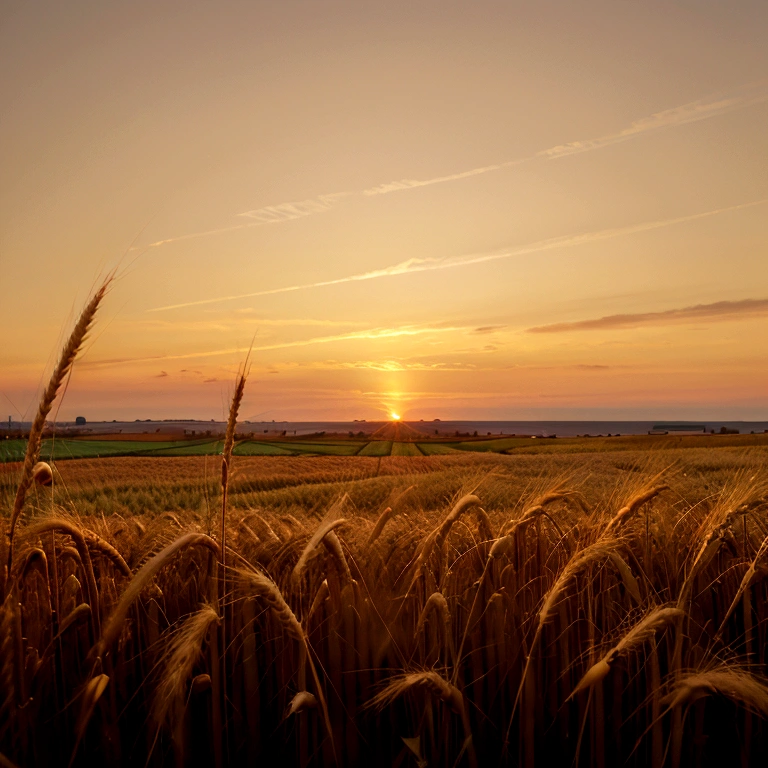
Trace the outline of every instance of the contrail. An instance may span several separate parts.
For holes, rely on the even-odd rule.
[[[154,248],[171,243],[267,225],[280,223],[301,218],[330,210],[337,202],[345,197],[356,194],[355,192],[339,192],[319,196],[315,198],[269,206],[245,212],[238,215],[254,219],[250,222],[178,236],[156,241],[148,244],[146,248]],[[137,247],[130,250],[138,250]]]
[[[415,336],[432,333],[441,333],[467,330],[465,326],[402,326],[391,328],[379,328],[363,331],[354,332],[258,346],[220,349],[215,350],[172,355],[158,355],[135,358],[126,358],[84,361],[79,367],[84,368],[106,367],[120,364],[142,362],[150,362],[164,360],[179,360],[227,355],[246,352],[250,350],[256,352],[309,346],[344,341],[369,340],[375,340],[409,336]]]
[[[650,132],[709,119],[768,100],[768,82],[760,82],[742,86],[733,94],[712,96],[656,113],[636,121],[620,131],[595,138],[575,141],[539,151],[529,156],[505,161],[423,180],[405,179],[380,184],[363,190],[328,193],[300,201],[286,202],[244,212],[238,215],[254,220],[246,223],[162,239],[151,243],[144,247],[153,248],[177,242],[289,221],[326,212],[348,197],[369,197],[460,180],[516,166],[535,159],[556,159],[587,152],[630,140]]]
[[[632,139],[646,133],[670,127],[683,125],[704,120],[768,100],[768,83],[761,82],[741,87],[734,95],[712,97],[695,101],[650,115],[617,132],[600,137],[572,142],[542,150],[528,157],[512,160],[425,180],[406,179],[394,181],[364,190],[363,195],[371,196],[458,180],[514,166],[536,158],[555,159],[591,151]]]
[[[406,274],[454,268],[504,259],[560,248],[564,248],[662,228],[715,216],[727,212],[745,209],[765,204],[768,198],[684,216],[641,223],[628,226],[546,239],[508,250],[455,257],[411,259],[380,269],[354,275],[312,283],[300,284],[234,295],[223,296],[148,309],[147,312],[156,312],[278,294]]]

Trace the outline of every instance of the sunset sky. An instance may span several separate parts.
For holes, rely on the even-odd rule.
[[[407,419],[768,419],[768,4],[763,0],[666,0],[662,2],[455,2],[420,0],[405,2],[10,2],[0,6],[0,415],[30,418],[59,348],[98,277],[114,267],[119,274],[60,409],[59,419],[220,418],[251,342],[251,375],[242,412],[243,419],[376,419],[395,409]]]

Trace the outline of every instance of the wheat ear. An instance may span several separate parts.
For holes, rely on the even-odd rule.
[[[604,678],[610,670],[611,663],[617,658],[630,652],[648,640],[652,639],[657,631],[683,615],[683,611],[676,607],[665,606],[654,609],[638,622],[597,662],[588,670],[571,694],[570,699],[581,691],[590,688]]]

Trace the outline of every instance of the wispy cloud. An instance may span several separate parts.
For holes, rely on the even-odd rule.
[[[573,322],[557,323],[528,329],[528,333],[559,333],[575,331],[609,330],[648,325],[662,325],[680,322],[733,320],[768,315],[768,299],[746,299],[737,301],[724,301],[657,312],[612,315],[599,318]]]
[[[573,141],[544,149],[525,157],[512,159],[421,180],[409,178],[382,183],[362,190],[328,193],[304,200],[281,203],[246,211],[237,215],[253,220],[244,223],[162,239],[148,244],[147,248],[156,248],[167,244],[294,220],[326,212],[348,197],[371,197],[466,179],[509,168],[537,159],[555,159],[591,151],[639,137],[647,133],[709,119],[768,100],[768,80],[745,85],[728,94],[719,94],[661,111],[635,121],[629,127],[598,137]]]
[[[406,179],[385,183],[363,190],[362,194],[366,196],[375,196],[403,190],[411,189],[460,180],[515,166],[535,157],[535,156],[511,160],[454,173],[424,180]]]
[[[121,325],[132,330],[137,329],[145,331],[159,331],[163,332],[178,331],[206,332],[211,331],[228,333],[234,331],[240,332],[245,327],[249,326],[257,330],[264,328],[348,328],[363,327],[368,324],[362,320],[326,320],[309,318],[305,319],[297,318],[273,319],[251,316],[247,313],[236,310],[235,317],[231,312],[226,316],[218,315],[219,319],[203,319],[181,320],[163,319],[158,316],[121,319]]]
[[[333,370],[346,369],[360,369],[387,372],[410,371],[447,371],[456,372],[486,370],[480,369],[474,363],[450,362],[426,362],[395,360],[372,360],[368,361],[358,361],[348,362],[326,361],[314,367]]]
[[[745,209],[765,204],[768,198],[684,216],[638,223],[633,225],[547,239],[510,249],[488,253],[439,258],[412,258],[384,268],[329,280],[293,285],[247,293],[224,296],[152,308],[147,312],[156,312],[291,292],[420,272],[449,269],[522,256],[555,249],[572,247],[681,224],[707,218],[728,212]]]
[[[260,346],[227,348],[170,355],[159,355],[129,358],[115,358],[100,360],[86,360],[79,364],[80,369],[109,367],[120,364],[148,362],[160,360],[180,360],[215,357],[239,354],[249,351],[253,352],[268,351],[350,341],[373,341],[404,337],[408,337],[466,331],[467,327],[447,325],[419,326],[410,325],[401,327],[377,328],[334,335],[274,343]]]
[[[288,202],[246,211],[237,215],[254,220],[247,223],[238,224],[166,238],[149,243],[145,248],[154,248],[173,243],[221,234],[299,219],[308,216],[328,211],[342,199],[357,193],[353,192],[340,192],[324,194],[308,200]],[[140,250],[136,247],[131,250]]]

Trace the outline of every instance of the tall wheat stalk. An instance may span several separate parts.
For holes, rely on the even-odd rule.
[[[59,391],[70,373],[75,360],[86,339],[95,318],[97,311],[113,280],[113,274],[109,274],[85,306],[61,353],[52,375],[44,391],[39,404],[37,413],[31,427],[21,477],[14,501],[8,533],[8,549],[5,576],[5,590],[8,588],[13,559],[13,541],[16,526],[22,511],[27,493],[33,481],[33,471],[39,457],[45,423]]]
[[[247,377],[248,359],[247,357],[241,373],[239,373],[230,407],[222,455],[221,474],[222,501],[219,542],[220,546],[220,554],[217,583],[218,601],[218,611],[222,621],[219,626],[221,659],[212,658],[212,675],[214,727],[217,735],[216,761],[218,765],[222,759],[220,752],[219,741],[222,728],[226,729],[227,672],[226,665],[227,634],[226,602],[226,521],[230,472],[237,420]],[[219,648],[218,637],[212,644],[212,656]],[[222,708],[224,712],[224,722],[222,723]]]

